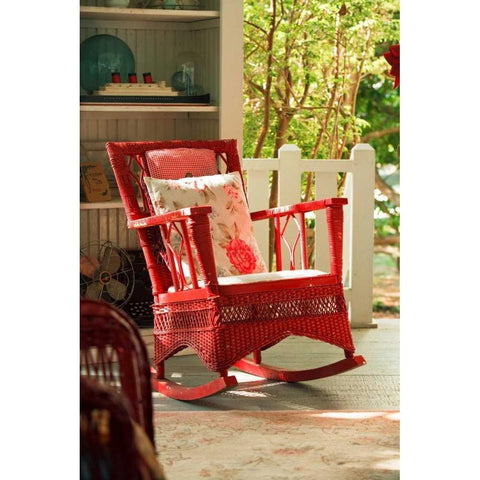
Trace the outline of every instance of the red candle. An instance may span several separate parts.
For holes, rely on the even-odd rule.
[[[121,83],[121,79],[120,74],[119,72],[112,72],[112,83]]]
[[[129,83],[137,83],[137,77],[136,73],[129,73],[128,75]]]
[[[153,80],[150,72],[146,73],[143,73],[144,82],[147,83],[153,83]]]

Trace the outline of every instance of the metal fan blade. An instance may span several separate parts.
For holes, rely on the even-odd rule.
[[[100,267],[99,267],[101,271],[107,271],[111,273],[114,273],[118,271],[122,263],[121,255],[108,243],[104,248],[102,257],[100,261]]]
[[[112,278],[106,286],[108,294],[116,301],[124,299],[127,293],[127,286],[117,280],[116,280]]]
[[[103,285],[99,282],[93,282],[88,285],[86,290],[85,293],[85,297],[89,299],[97,299],[97,300],[101,298],[103,290]]]
[[[96,257],[80,255],[80,273],[85,276],[90,278],[94,278],[95,274],[98,271],[100,264]]]

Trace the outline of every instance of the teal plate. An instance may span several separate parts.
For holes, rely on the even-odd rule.
[[[99,88],[99,87],[112,82],[112,72],[120,72],[122,82],[128,82],[128,73],[135,72],[135,62],[133,53],[126,43],[120,39],[114,36],[106,34],[100,34],[88,38],[81,43],[80,48],[80,85],[86,92],[90,94]]]

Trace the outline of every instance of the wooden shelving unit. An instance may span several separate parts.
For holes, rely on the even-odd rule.
[[[80,5],[80,42],[96,34],[110,34],[122,39],[130,48],[134,55],[137,73],[151,71],[155,81],[166,80],[168,86],[171,76],[177,70],[177,58],[184,52],[190,52],[196,60],[195,80],[210,96],[210,105],[140,104],[80,104],[80,142],[82,146],[80,160],[101,157],[105,170],[109,169],[106,152],[102,153],[98,146],[110,141],[125,141],[167,139],[182,139],[237,138],[241,149],[243,133],[242,129],[243,35],[243,2],[239,0],[201,0],[201,10],[175,10],[107,7],[91,5],[92,0],[85,0],[89,5]],[[114,241],[124,248],[136,248],[136,237],[126,230],[124,216],[121,205],[114,195],[112,201],[99,204],[80,204],[80,230],[81,242],[104,240]],[[95,144],[97,151],[91,153],[84,146]],[[112,172],[107,170],[107,176],[112,176]]]

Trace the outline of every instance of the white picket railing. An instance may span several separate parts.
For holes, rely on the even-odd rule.
[[[278,158],[268,159],[243,159],[243,167],[246,172],[248,202],[251,211],[268,209],[269,177],[271,171],[278,170],[279,182],[279,205],[286,205],[298,203],[301,197],[301,173],[306,172],[314,172],[315,180],[315,199],[337,197],[337,172],[346,172],[345,186],[343,196],[348,198],[348,204],[344,209],[344,252],[343,275],[346,299],[349,304],[349,310],[352,327],[376,327],[372,320],[373,274],[374,204],[375,152],[369,144],[358,144],[352,150],[350,160],[301,159],[301,150],[295,145],[288,144],[279,149]],[[315,268],[329,272],[329,262],[325,211],[315,213]],[[258,244],[264,258],[268,259],[268,221],[255,222],[255,233]]]

